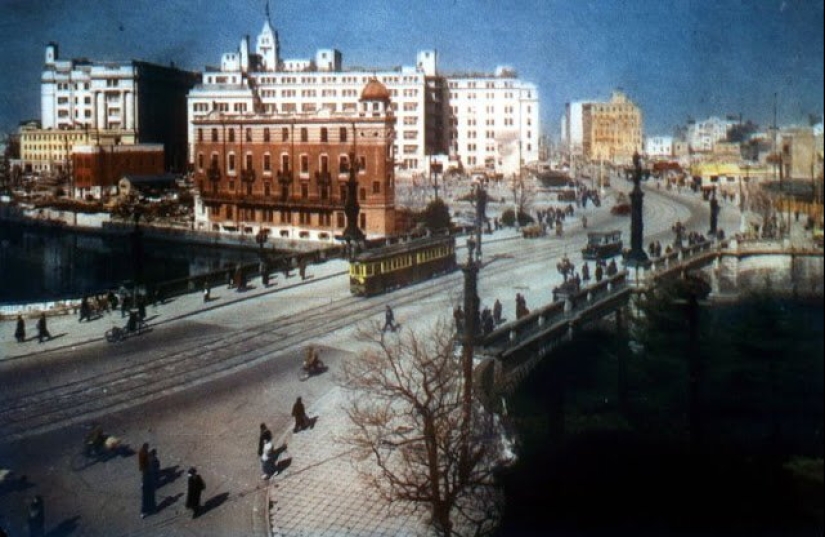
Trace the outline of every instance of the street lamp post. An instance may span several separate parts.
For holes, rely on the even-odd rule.
[[[265,233],[263,228],[260,228],[255,237],[256,242],[259,246],[259,258],[262,283],[265,287],[269,285],[269,268],[265,258],[265,252],[264,247],[267,241],[267,233]]]
[[[626,264],[630,267],[637,267],[646,265],[648,261],[648,257],[644,250],[643,239],[643,193],[640,186],[642,174],[641,157],[638,152],[634,152],[633,159],[634,167],[633,176],[634,188],[630,195],[631,201],[631,250],[628,255]]]

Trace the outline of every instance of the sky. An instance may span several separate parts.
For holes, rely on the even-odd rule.
[[[810,114],[823,115],[823,0],[381,0],[271,0],[271,19],[280,37],[282,58],[312,58],[317,48],[336,48],[342,52],[344,65],[383,68],[414,64],[418,50],[437,50],[440,72],[493,72],[498,65],[508,65],[539,89],[542,131],[556,141],[565,103],[582,100],[608,101],[612,90],[620,89],[642,109],[645,135],[670,135],[690,118],[736,115],[765,127],[772,124],[775,104],[779,125],[806,125]],[[243,35],[258,36],[264,21],[266,0],[0,0],[0,132],[12,132],[22,120],[40,118],[39,82],[46,43],[57,42],[61,59],[84,57],[94,60],[142,60],[200,71],[207,65],[219,65],[222,53],[236,50]]]

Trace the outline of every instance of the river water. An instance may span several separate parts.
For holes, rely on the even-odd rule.
[[[96,293],[118,287],[122,282],[134,279],[134,268],[131,239],[127,236],[91,235],[64,229],[49,229],[33,227],[7,222],[0,222],[0,305],[50,301],[79,297],[88,293]],[[238,263],[254,263],[258,258],[255,252],[236,249],[158,241],[143,238],[143,279],[149,284],[191,276],[234,266]]]
[[[498,536],[571,535],[659,535],[688,532],[692,535],[760,534],[786,535],[817,528],[821,535],[823,429],[825,341],[823,303],[765,299],[702,309],[700,334],[703,365],[700,393],[704,432],[701,451],[692,456],[688,443],[687,368],[684,333],[661,334],[657,353],[630,353],[627,339],[610,332],[596,331],[581,335],[546,358],[507,402],[519,441],[519,462],[504,478],[507,513]],[[790,482],[782,464],[799,456],[819,458],[818,487]],[[619,356],[624,358],[627,392],[626,411],[619,410]]]

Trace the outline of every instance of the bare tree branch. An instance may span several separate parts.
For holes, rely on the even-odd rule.
[[[493,472],[500,451],[499,436],[491,416],[477,403],[473,409],[470,427],[463,427],[462,397],[463,377],[460,360],[454,349],[454,326],[442,319],[427,333],[416,334],[405,330],[395,334],[383,334],[378,323],[373,323],[359,332],[359,340],[369,343],[369,350],[343,366],[343,382],[351,396],[346,412],[353,426],[346,440],[357,449],[361,461],[371,460],[374,464],[361,470],[362,477],[385,500],[398,507],[400,500],[411,511],[425,506],[431,511],[434,529],[444,535],[484,535],[494,529],[500,516],[500,493],[495,486]],[[469,471],[462,473],[460,451],[464,444],[470,445]]]

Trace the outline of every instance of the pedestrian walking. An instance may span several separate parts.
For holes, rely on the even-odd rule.
[[[187,509],[191,509],[193,512],[192,518],[199,516],[201,508],[201,496],[202,492],[205,488],[205,484],[195,467],[191,467],[188,471],[187,492],[185,506]]]
[[[79,312],[79,318],[78,322],[82,322],[85,318],[89,323],[91,320],[91,311],[87,296],[84,296],[81,301]]]
[[[143,443],[143,444],[138,452],[138,468],[141,475],[145,473],[148,467],[150,454],[149,451],[149,443]]]
[[[590,274],[589,267],[587,262],[584,262],[582,267],[581,274],[581,278],[585,283],[589,282],[590,278]]]
[[[267,442],[271,442],[272,438],[271,432],[268,428],[265,423],[260,423],[260,431],[258,445],[258,449],[257,453],[260,458],[264,452],[264,446]]]
[[[152,449],[148,455],[146,467],[142,474],[142,491],[141,514],[141,519],[154,513],[156,509],[156,500],[155,496],[160,472],[160,464],[155,449]]]
[[[496,299],[493,308],[493,319],[496,326],[502,322],[502,305],[498,299]]]
[[[22,315],[18,315],[17,318],[15,333],[15,337],[18,343],[22,343],[25,342],[25,322]]]
[[[600,282],[602,279],[604,270],[601,263],[597,263],[595,270],[595,276],[596,282]]]
[[[39,343],[42,343],[44,339],[51,339],[51,335],[48,330],[47,326],[47,322],[45,313],[41,313],[40,317],[37,322],[38,340]]]
[[[390,305],[386,305],[385,312],[385,324],[381,332],[386,332],[388,328],[394,333],[397,327],[395,323],[394,313]]]
[[[269,479],[275,472],[275,456],[274,447],[270,438],[263,444],[260,457],[261,461],[262,474],[261,478],[265,480]]]
[[[28,527],[30,537],[43,537],[45,534],[45,518],[44,503],[42,497],[39,495],[35,495],[29,505],[27,516]]]
[[[295,423],[294,432],[296,433],[308,427],[309,423],[309,419],[306,413],[302,398],[299,396],[293,406],[291,415],[295,418]]]
[[[306,269],[307,263],[305,259],[302,257],[299,261],[299,274],[301,278],[302,281],[306,280]]]
[[[208,282],[204,282],[203,287],[203,302],[205,303],[209,302],[210,298],[211,291]]]

